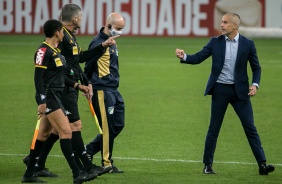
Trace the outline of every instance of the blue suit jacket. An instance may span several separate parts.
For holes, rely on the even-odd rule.
[[[248,99],[249,87],[249,82],[247,72],[247,65],[249,60],[252,71],[252,83],[260,84],[261,72],[261,68],[258,59],[254,42],[239,34],[239,41],[237,57],[235,67],[234,77],[235,89],[237,95],[239,99],[244,100]],[[212,89],[218,78],[223,67],[225,58],[226,41],[224,35],[219,36],[211,38],[207,45],[200,51],[193,55],[188,55],[185,61],[181,60],[181,63],[192,64],[199,64],[212,55],[212,66],[211,73],[209,77],[204,95],[212,95]]]

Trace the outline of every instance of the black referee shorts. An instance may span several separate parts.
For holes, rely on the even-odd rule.
[[[65,111],[65,110],[61,100],[62,92],[63,89],[59,88],[50,88],[47,90],[46,97],[46,110],[45,114],[47,115],[59,109],[62,109],[63,112],[66,116]]]
[[[78,91],[71,87],[68,87],[66,86],[63,91],[62,98],[62,102],[65,109],[65,112],[68,118],[70,123],[73,123],[79,120],[80,120],[80,118],[78,108]]]

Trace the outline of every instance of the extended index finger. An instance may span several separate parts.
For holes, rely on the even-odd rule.
[[[117,35],[115,36],[110,37],[114,39],[116,38],[120,36],[121,35]]]

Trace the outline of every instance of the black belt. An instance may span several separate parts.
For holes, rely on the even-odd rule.
[[[233,84],[218,83],[217,81],[217,84],[219,84],[227,86],[235,86],[234,82]]]

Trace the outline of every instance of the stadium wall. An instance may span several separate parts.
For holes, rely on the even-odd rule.
[[[65,3],[73,3],[77,4],[82,8],[83,16],[83,20],[79,34],[84,35],[91,35],[96,34],[103,25],[108,14],[115,11],[121,13],[124,18],[126,23],[123,34],[130,36],[186,36],[193,37],[218,35],[222,15],[226,12],[235,12],[239,14],[242,20],[241,25],[243,31],[254,36],[265,36],[272,37],[274,28],[276,36],[282,37],[282,0],[238,0],[234,1],[226,0],[0,0],[0,34],[42,34],[42,26],[47,19],[59,19],[60,10]]]

